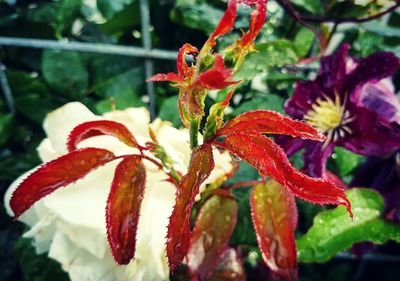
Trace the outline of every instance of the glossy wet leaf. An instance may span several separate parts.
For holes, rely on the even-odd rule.
[[[112,253],[116,261],[120,264],[128,264],[130,260],[134,257],[136,245],[136,234],[140,212],[140,208],[144,193],[146,173],[141,157],[137,155],[132,155],[127,157],[117,166],[107,202],[106,212],[107,234],[109,243],[111,247]]]
[[[68,139],[67,146],[69,151],[74,151],[77,147],[78,143],[85,139],[95,136],[102,135],[108,135],[113,136],[117,138],[129,146],[134,147],[139,147],[134,137],[131,133],[125,126],[120,123],[114,121],[104,120],[99,120],[97,121],[91,121],[83,123],[75,127],[71,132]]]
[[[297,213],[296,204],[292,195],[281,185],[274,181],[270,180],[265,184],[260,184],[255,186],[251,194],[250,200],[251,204],[251,211],[254,227],[257,237],[258,244],[264,261],[270,269],[284,280],[297,280],[297,263],[295,241],[294,233],[297,223]]]
[[[267,110],[252,110],[237,116],[226,123],[224,127],[217,131],[217,135],[228,135],[237,132],[255,131],[259,133],[268,134],[283,134],[313,140],[322,141],[326,139],[326,137],[318,132],[318,131],[302,121],[298,121],[280,114],[276,112]]]
[[[400,242],[400,224],[384,220],[382,216],[384,208],[384,203],[382,197],[376,192],[369,189],[357,188],[346,191],[346,194],[352,205],[352,210],[355,218],[351,220],[343,207],[338,207],[332,210],[323,211],[315,217],[313,225],[304,236],[300,237],[297,241],[297,245],[299,262],[325,262],[331,259],[335,255],[340,252],[348,249],[355,243],[363,241],[369,241],[378,244],[382,244],[389,240]]]
[[[236,223],[238,209],[238,205],[234,197],[227,197],[218,195],[214,195],[202,206],[196,220],[190,242],[190,247],[187,256],[188,266],[192,276],[196,276],[200,280],[206,280],[218,264],[224,251],[227,249],[228,243]]]
[[[180,265],[188,250],[190,239],[190,216],[196,194],[198,194],[200,185],[207,179],[214,167],[214,163],[211,145],[205,144],[195,150],[192,155],[192,160],[186,175],[182,177],[177,190],[175,205],[169,222],[167,238],[167,254],[170,268],[172,272]]]
[[[70,184],[83,177],[91,171],[108,162],[114,159],[113,153],[105,149],[88,148],[77,150],[60,157],[41,166],[24,180],[13,193],[10,202],[10,206],[13,211],[16,218],[17,218],[39,200],[61,187]]]
[[[250,133],[244,134],[235,133],[225,138],[224,143],[216,143],[221,146],[256,168],[262,176],[269,176],[287,188],[295,195],[304,200],[319,204],[340,204],[346,206],[350,214],[350,204],[342,189],[337,188],[335,185],[323,179],[310,177],[295,169],[290,163],[281,147],[267,137]]]

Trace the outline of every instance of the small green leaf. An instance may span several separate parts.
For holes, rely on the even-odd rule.
[[[348,150],[339,147],[335,147],[333,156],[336,167],[341,177],[347,176],[348,175],[360,164],[363,158],[363,156],[358,155]]]
[[[299,57],[305,57],[309,51],[313,43],[315,36],[315,34],[310,30],[306,28],[301,28],[297,33],[295,37],[293,42],[294,46],[296,52]]]
[[[382,244],[389,240],[394,240],[400,243],[400,224],[387,221],[381,218],[384,207],[384,203],[382,197],[376,192],[368,189],[356,188],[345,192],[352,205],[352,209],[354,216],[353,220],[350,219],[344,207],[340,206],[332,210],[324,211],[318,214],[314,219],[314,224],[305,235],[297,240],[298,257],[300,262],[324,262],[329,260],[336,254],[349,248],[355,243],[365,241],[369,241],[378,244]]]

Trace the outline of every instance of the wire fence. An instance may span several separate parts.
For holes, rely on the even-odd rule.
[[[150,29],[150,13],[148,0],[140,0],[141,31],[142,33],[142,47],[138,47],[118,45],[108,44],[64,41],[7,37],[0,37],[0,47],[5,46],[9,46],[29,48],[49,49],[84,52],[114,55],[137,57],[145,59],[145,77],[151,77],[154,73],[154,67],[153,60],[157,59],[176,60],[177,52],[173,51],[152,48]],[[15,114],[15,104],[11,89],[9,85],[5,71],[6,69],[5,65],[0,60],[0,86],[2,90],[7,107],[10,113]],[[148,82],[146,88],[149,99],[149,105],[151,120],[155,118],[156,107],[155,102],[155,91],[153,82]]]

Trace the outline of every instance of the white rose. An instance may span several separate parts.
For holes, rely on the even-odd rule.
[[[18,219],[30,226],[30,230],[23,236],[33,238],[37,253],[48,252],[48,256],[58,261],[73,281],[156,280],[169,280],[169,272],[165,249],[165,240],[168,222],[175,200],[175,186],[163,180],[167,177],[152,164],[145,163],[147,171],[145,195],[142,204],[137,236],[135,259],[125,266],[116,264],[111,255],[106,236],[105,207],[115,168],[119,161],[115,161],[92,172],[84,178],[66,187],[61,188],[38,202]],[[46,162],[67,153],[66,142],[69,132],[77,125],[86,121],[104,119],[120,122],[130,130],[141,145],[148,140],[149,112],[144,108],[134,108],[106,113],[102,116],[96,116],[81,103],[76,102],[67,104],[48,114],[44,122],[44,128],[48,137],[39,145],[38,150],[41,159]],[[190,158],[187,130],[174,128],[167,122],[156,120],[151,124],[160,143],[168,152],[175,162],[175,169],[185,174]],[[83,141],[79,147],[95,147],[108,149],[116,155],[131,153],[135,150],[110,136],[98,136]],[[228,153],[221,153],[214,149],[215,168],[207,182],[211,182],[232,169]],[[6,192],[5,201],[8,213],[13,215],[8,205],[12,192],[31,171],[18,178]]]

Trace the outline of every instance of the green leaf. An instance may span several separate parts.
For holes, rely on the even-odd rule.
[[[400,224],[387,221],[381,218],[382,213],[384,209],[384,203],[382,197],[376,192],[369,189],[356,188],[345,191],[352,205],[352,209],[354,216],[353,220],[350,219],[344,207],[340,206],[332,210],[324,211],[318,214],[314,219],[314,224],[305,235],[297,240],[298,258],[300,262],[324,262],[329,260],[336,254],[349,248],[355,243],[365,241],[369,241],[378,244],[382,244],[389,240],[394,240],[400,243]]]
[[[135,1],[127,6],[122,10],[118,12],[114,15],[112,19],[108,20],[106,23],[99,25],[100,30],[107,34],[114,35],[118,37],[127,32],[131,33],[136,25],[140,30],[140,12],[139,1]]]
[[[172,11],[171,16],[172,21],[185,26],[202,31],[207,34],[211,34],[215,28],[218,24],[223,15],[223,11],[215,8],[207,4],[202,4],[198,5],[184,5],[178,6]]]
[[[273,42],[261,43],[254,46],[258,51],[252,53],[247,56],[243,65],[239,70],[235,78],[236,79],[248,80],[261,73],[266,71],[270,68],[275,67],[280,67],[286,64],[292,64],[297,62],[298,58],[293,46],[293,44],[289,41],[284,39],[280,39]]]
[[[19,260],[23,275],[25,280],[34,281],[49,281],[51,280],[66,281],[70,280],[68,276],[61,268],[59,264],[55,261],[48,258],[45,254],[37,255],[31,243],[30,239],[22,238],[22,236],[16,244],[16,253]]]
[[[241,114],[250,110],[263,109],[267,109],[279,112],[283,112],[283,108],[284,98],[280,96],[271,94],[265,94],[253,92],[252,91],[253,95],[249,100],[244,102],[234,109],[232,113],[235,116]]]
[[[105,18],[110,19],[117,13],[121,11],[128,5],[135,1],[136,0],[97,0],[97,4],[98,8],[104,16]]]
[[[45,117],[49,112],[62,105],[50,97],[44,97],[37,93],[33,94],[28,94],[25,96],[16,98],[15,101],[18,112],[27,118],[37,123],[41,125]]]
[[[6,142],[10,135],[12,131],[13,120],[13,116],[10,114],[4,114],[0,115],[0,146],[1,146]]]
[[[34,8],[27,10],[26,17],[28,21],[36,22],[41,23],[49,23],[55,29],[56,35],[60,37],[62,33],[68,30],[71,26],[74,21],[79,15],[82,2],[81,0],[61,0],[57,1],[53,1],[46,3],[42,3],[38,5]]]
[[[336,168],[338,171],[341,177],[347,176],[348,175],[361,163],[364,158],[363,156],[359,155],[356,154],[350,151],[340,147],[335,147],[333,156],[332,157],[334,160]]]
[[[180,118],[178,107],[178,96],[172,96],[174,97],[167,98],[163,103],[160,109],[159,113],[159,117],[163,120],[167,120],[173,123],[174,127],[178,127],[182,126],[182,122]]]
[[[115,98],[120,95],[136,94],[137,90],[141,84],[144,84],[145,78],[143,74],[144,72],[141,61],[131,58],[109,56],[105,57],[94,57],[91,68],[91,72],[93,83],[92,89],[97,96],[105,98],[111,97]]]
[[[42,62],[42,70],[44,77],[51,87],[59,93],[72,99],[79,99],[86,95],[88,88],[88,73],[82,57],[78,52],[45,50],[43,53]]]
[[[314,41],[315,35],[312,31],[306,28],[301,28],[297,33],[294,39],[294,48],[298,56],[302,58],[306,56],[310,49]]]

